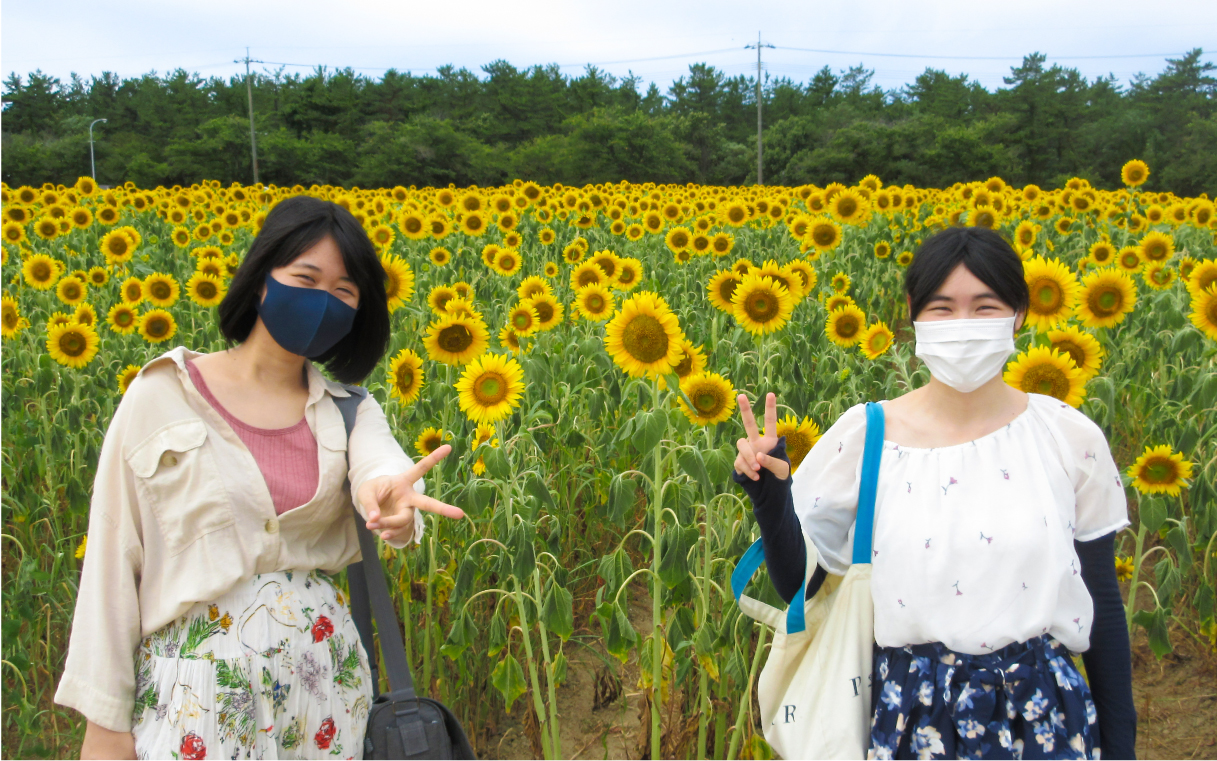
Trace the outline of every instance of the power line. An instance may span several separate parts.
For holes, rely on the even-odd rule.
[[[1022,60],[1023,56],[964,56],[908,54],[812,49],[781,46],[776,46],[776,49],[823,54],[921,59],[934,60],[984,60],[999,61]],[[1053,60],[1089,60],[1135,58],[1161,58],[1186,55],[1183,53],[1165,53],[1161,54],[1132,54],[1088,56],[1049,56]]]

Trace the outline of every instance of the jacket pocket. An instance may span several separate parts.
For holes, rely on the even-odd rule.
[[[204,444],[207,438],[206,427],[200,419],[177,421],[155,432],[130,452],[126,458],[135,476],[141,499],[146,501],[157,520],[166,548],[166,555],[171,557],[180,553],[205,534],[233,525],[235,517],[213,457]]]

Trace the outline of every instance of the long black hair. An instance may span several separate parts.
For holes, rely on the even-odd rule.
[[[219,327],[229,344],[245,342],[256,323],[261,291],[270,270],[287,265],[326,236],[332,237],[340,250],[347,271],[358,287],[360,302],[350,333],[317,358],[339,382],[356,383],[367,377],[387,352],[390,334],[390,321],[385,292],[385,273],[373,244],[360,224],[349,211],[335,203],[301,195],[282,200],[270,210],[261,229],[235,275],[219,308]]]
[[[953,227],[937,233],[925,240],[916,253],[905,274],[905,291],[911,301],[909,317],[911,321],[916,318],[949,275],[961,264],[993,291],[995,295],[1017,313],[1026,311],[1030,301],[1021,258],[998,233],[984,227]]]

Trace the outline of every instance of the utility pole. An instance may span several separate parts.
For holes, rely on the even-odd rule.
[[[761,56],[762,48],[774,48],[774,45],[761,42],[761,34],[758,30],[758,41],[756,45],[746,45],[745,49],[757,48],[757,80],[756,84],[757,118],[757,185],[763,185],[762,134],[762,60]]]
[[[97,123],[107,123],[108,119],[103,118],[92,120],[89,126],[90,161],[91,165],[91,176],[95,184],[96,182],[94,153],[93,126]]]
[[[259,180],[257,152],[256,147],[256,137],[254,123],[254,113],[252,97],[252,87],[250,71],[250,63],[263,63],[262,61],[254,60],[249,57],[249,49],[247,46],[247,53],[244,58],[235,60],[234,63],[244,63],[246,67],[246,80],[249,112],[251,143],[251,149],[253,176],[253,180],[254,184],[258,184]]]

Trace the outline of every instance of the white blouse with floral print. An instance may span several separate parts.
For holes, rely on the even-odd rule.
[[[1094,606],[1082,578],[1073,542],[1094,539],[1129,525],[1124,487],[1102,430],[1081,412],[1049,396],[1030,394],[1027,409],[1002,429],[964,444],[929,449],[909,448],[885,440],[881,460],[875,516],[871,580],[877,644],[888,648],[937,641],[960,653],[982,654],[1047,633],[1075,652],[1087,651]],[[865,404],[849,408],[814,446],[793,476],[792,493],[796,514],[817,551],[819,564],[833,574],[844,574],[850,563],[866,424]]]

